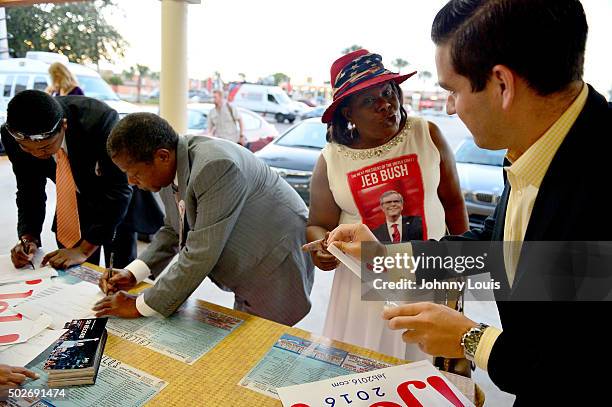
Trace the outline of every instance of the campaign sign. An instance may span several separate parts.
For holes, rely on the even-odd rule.
[[[427,360],[403,365],[390,367],[368,372],[336,377],[331,379],[280,388],[276,389],[285,407],[403,407],[466,407],[474,405]]]

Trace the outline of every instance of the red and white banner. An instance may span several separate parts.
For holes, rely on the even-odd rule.
[[[416,153],[407,155],[380,162],[360,169],[347,174],[349,186],[363,222],[373,231],[386,227],[388,218],[399,213],[404,224],[410,223],[413,229],[405,229],[401,240],[427,240],[427,226],[425,220],[423,178]],[[395,208],[393,201],[402,201]],[[391,191],[401,195],[399,199]],[[388,201],[385,206],[382,201]],[[387,198],[383,195],[388,192]],[[395,209],[396,214],[392,213]]]

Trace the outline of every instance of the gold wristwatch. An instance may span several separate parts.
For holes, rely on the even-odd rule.
[[[462,336],[461,341],[461,345],[464,351],[464,355],[469,361],[474,362],[475,355],[478,345],[483,334],[488,325],[483,323],[479,323],[476,327],[474,327],[469,330]]]

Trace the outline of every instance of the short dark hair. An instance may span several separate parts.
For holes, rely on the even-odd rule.
[[[342,113],[342,109],[348,105],[354,96],[360,93],[355,94],[347,97],[340,103],[334,112],[332,119],[328,125],[326,140],[329,142],[333,142],[344,145],[351,145],[359,139],[359,134],[356,128],[351,131],[348,126],[349,123]],[[394,81],[390,81],[393,90],[399,100],[401,119],[404,120],[407,118],[407,113],[403,106],[403,93],[398,84]]]
[[[449,45],[453,67],[457,73],[468,78],[474,92],[483,90],[489,80],[492,68],[498,64],[506,65],[527,81],[530,87],[543,96],[563,90],[573,81],[582,79],[585,47],[588,30],[585,13],[579,0],[451,0],[437,13],[432,26],[431,37],[436,45]]]
[[[12,98],[8,104],[7,109],[7,123],[11,128],[28,135],[44,133],[52,130],[59,120],[65,116],[64,110],[62,106],[55,98],[44,92],[36,90],[26,90],[19,93]]]
[[[149,163],[153,161],[155,152],[160,149],[176,150],[179,136],[167,121],[155,114],[142,112],[130,114],[121,119],[113,129],[107,141],[107,151],[111,158],[121,154],[126,154],[129,159],[135,162],[144,162]]]

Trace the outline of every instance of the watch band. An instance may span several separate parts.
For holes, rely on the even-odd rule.
[[[464,355],[469,361],[474,362],[476,351],[481,338],[488,325],[480,322],[477,326],[470,329],[462,336],[461,341],[461,345],[464,351]]]

